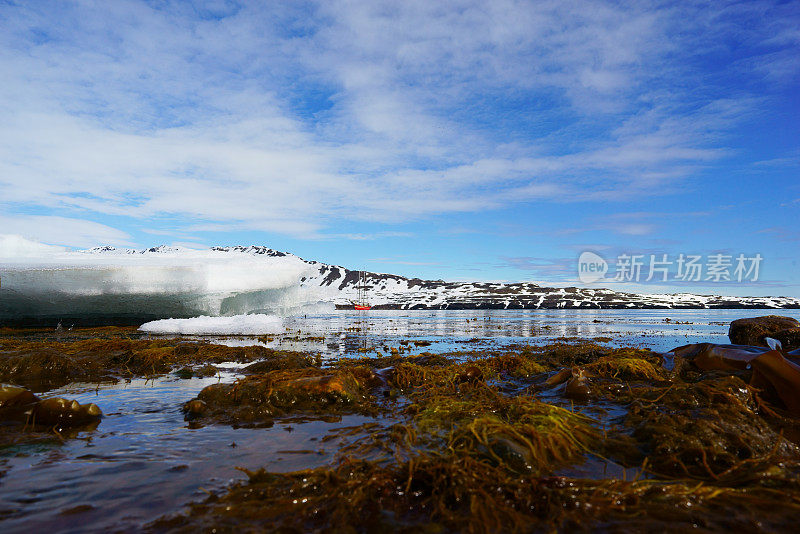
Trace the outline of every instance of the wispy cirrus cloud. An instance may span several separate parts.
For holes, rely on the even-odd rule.
[[[565,235],[582,234],[588,232],[606,231],[614,234],[626,236],[647,236],[656,233],[663,226],[665,221],[686,220],[692,220],[706,218],[712,215],[712,211],[678,211],[668,212],[649,211],[645,212],[625,212],[608,214],[598,220],[586,221],[583,226],[567,227],[551,231],[558,235]]]
[[[658,3],[467,1],[447,5],[427,2],[220,3],[213,9],[184,2],[148,3],[122,1],[103,4],[3,5],[0,37],[0,114],[0,209],[11,219],[36,209],[69,219],[137,221],[157,230],[159,217],[168,217],[178,233],[256,230],[309,238],[337,235],[356,239],[373,233],[330,233],[333,221],[402,222],[454,212],[478,212],[524,202],[606,202],[678,191],[692,174],[731,154],[724,140],[733,126],[764,106],[765,85],[791,84],[798,74],[796,16],[788,5],[770,2],[665,5]],[[98,241],[128,239],[126,231],[95,222],[82,227]],[[727,68],[724,41],[746,42],[749,53]],[[732,93],[717,80],[732,76],[749,80]],[[627,234],[644,234],[653,228],[629,224]]]
[[[577,258],[563,258],[519,256],[517,257],[503,257],[499,259],[503,262],[498,267],[508,267],[528,273],[539,280],[557,284],[572,283],[577,282]]]
[[[22,215],[8,216],[0,215],[0,234],[21,236],[29,240],[38,240],[46,236],[46,243],[71,247],[93,247],[99,242],[119,246],[128,246],[133,244],[131,235],[110,226],[86,220],[56,216],[30,215]]]

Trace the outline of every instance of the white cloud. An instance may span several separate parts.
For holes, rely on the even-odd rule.
[[[133,244],[129,235],[111,227],[90,221],[54,216],[0,216],[0,234],[10,234],[20,236],[26,239],[52,245],[60,245],[72,247],[91,247],[101,245],[127,246]]]
[[[2,6],[6,18],[0,25],[0,116],[0,211],[29,206],[66,215],[77,247],[103,237],[120,244],[130,237],[111,228],[74,222],[81,217],[113,215],[147,221],[162,215],[177,216],[182,230],[260,230],[319,238],[334,219],[400,222],[442,213],[497,208],[519,201],[621,199],[667,192],[698,169],[727,155],[723,141],[732,124],[761,105],[752,95],[716,95],[688,65],[697,54],[727,36],[749,42],[769,39],[771,48],[763,53],[775,70],[760,76],[789,83],[798,67],[784,51],[797,42],[797,30],[764,14],[771,4],[711,8],[687,4],[671,7],[641,3],[620,5],[597,2],[389,2],[338,1],[315,4],[304,13],[295,5],[250,4],[227,11],[225,18],[202,17],[181,2],[156,8],[137,2],[117,2],[101,7]],[[751,29],[735,17],[759,14]],[[34,226],[47,228],[41,217]]]
[[[51,245],[47,245],[33,240],[27,239],[23,236],[18,234],[0,234],[0,257],[6,258],[13,257],[37,257],[65,252],[66,248]]]

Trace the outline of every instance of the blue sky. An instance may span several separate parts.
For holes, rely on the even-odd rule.
[[[613,263],[620,254],[762,255],[757,283],[617,283],[612,287],[642,291],[682,291],[800,296],[800,178],[800,2],[727,2],[366,2],[333,0],[322,2],[0,2],[0,232],[78,248],[110,243],[117,246],[259,244],[350,267],[429,278],[576,283],[578,254],[591,249]]]

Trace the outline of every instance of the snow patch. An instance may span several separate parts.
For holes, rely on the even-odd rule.
[[[144,324],[138,329],[144,332],[156,334],[212,335],[252,335],[275,334],[283,332],[283,320],[278,316],[262,314],[250,314],[225,317],[200,316],[186,319],[167,319],[152,321]]]
[[[0,318],[92,314],[170,317],[214,316],[225,317],[244,314],[295,315],[333,312],[334,304],[347,304],[357,298],[357,273],[339,266],[310,261],[262,246],[214,247],[202,250],[162,246],[139,250],[98,247],[83,251],[72,251],[28,241],[21,236],[0,236],[0,273],[2,277]],[[409,279],[395,275],[365,272],[366,284],[370,289],[368,299],[374,308],[415,309],[461,308],[466,309],[497,308],[715,308],[724,307],[799,308],[800,299],[791,297],[726,297],[683,293],[639,295],[592,288],[550,288],[527,282],[520,283],[452,282]]]

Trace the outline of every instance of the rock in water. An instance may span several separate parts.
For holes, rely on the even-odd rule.
[[[800,322],[793,318],[773,315],[751,318],[745,318],[732,321],[729,330],[729,337],[732,343],[739,345],[766,346],[765,337],[772,337],[779,340],[783,343],[781,332],[788,330],[800,329]],[[784,345],[784,350],[792,350],[799,347],[791,347]],[[795,334],[794,340],[798,340],[798,334]]]
[[[187,416],[189,418],[201,416],[207,409],[207,404],[203,401],[199,399],[194,399],[184,404],[183,409],[184,412]]]
[[[795,328],[789,328],[776,333],[775,338],[780,341],[784,350],[789,351],[800,349],[800,327]]]
[[[587,401],[592,393],[587,378],[582,370],[578,369],[572,373],[572,377],[566,382],[564,393],[565,397],[579,401]]]
[[[780,351],[774,350],[764,353],[751,361],[754,371],[750,384],[762,389],[768,385],[772,387],[789,412],[796,417],[800,416],[800,367],[784,358]]]
[[[477,382],[483,380],[483,374],[480,368],[476,366],[472,365],[465,368],[463,372],[458,376],[458,382]]]

